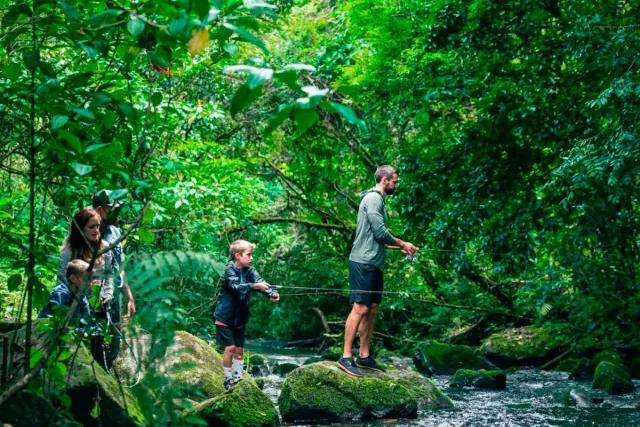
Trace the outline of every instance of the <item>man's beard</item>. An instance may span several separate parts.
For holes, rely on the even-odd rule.
[[[386,195],[390,195],[394,194],[395,190],[395,188],[385,188],[385,193]]]

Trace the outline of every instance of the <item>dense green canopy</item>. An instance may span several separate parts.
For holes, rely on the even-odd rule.
[[[257,243],[255,265],[268,282],[283,286],[277,306],[256,298],[247,336],[290,340],[322,335],[323,320],[342,321],[348,312],[346,262],[354,229],[360,192],[372,186],[375,166],[389,163],[400,169],[400,191],[387,202],[392,232],[422,248],[415,264],[405,262],[399,253],[389,253],[385,277],[386,294],[377,325],[386,346],[406,349],[414,339],[448,338],[472,344],[506,326],[568,321],[575,329],[576,342],[630,343],[640,333],[639,248],[640,149],[638,123],[640,97],[638,3],[633,1],[604,2],[579,0],[525,2],[478,0],[279,0],[271,3],[245,0],[64,1],[42,0],[30,2],[0,0],[0,311],[4,322],[27,322],[46,301],[55,280],[59,251],[74,212],[90,203],[92,193],[102,188],[114,189],[127,200],[117,220],[128,235],[124,246],[133,271],[138,257],[179,250],[209,255],[203,263],[227,260],[229,242],[241,237]],[[212,330],[212,308],[217,292],[217,274],[194,267],[163,280],[143,281],[137,323],[153,329],[165,311],[173,314],[169,323],[206,337]],[[160,313],[141,308],[159,303]]]

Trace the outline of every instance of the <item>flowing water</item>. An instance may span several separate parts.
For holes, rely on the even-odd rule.
[[[582,426],[640,427],[640,400],[640,381],[635,381],[636,392],[620,396],[611,396],[591,390],[590,382],[569,380],[567,373],[542,371],[534,368],[526,368],[507,373],[507,389],[502,391],[490,391],[467,388],[463,389],[452,389],[448,387],[450,376],[436,376],[431,379],[452,399],[455,408],[445,410],[420,411],[417,419],[382,420],[347,423],[321,424],[329,427],[346,426],[350,427],[369,426],[384,427],[449,426]],[[259,352],[267,357],[270,364],[289,362],[301,365],[306,359],[315,354],[305,354],[297,350],[283,352],[279,350],[260,348],[253,346],[253,350]],[[265,378],[264,390],[276,405],[284,378],[270,373]],[[584,403],[585,407],[579,407],[568,403],[566,398],[572,390],[588,398]],[[412,361],[407,358],[393,358],[392,363],[399,367],[412,367]],[[299,426],[316,426],[316,424],[295,424]],[[596,399],[597,404],[592,404],[592,399]]]

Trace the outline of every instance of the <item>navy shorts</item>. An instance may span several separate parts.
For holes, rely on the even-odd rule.
[[[233,328],[225,326],[216,325],[216,343],[219,351],[223,352],[225,347],[232,346],[240,347],[244,347],[245,337],[245,328]]]
[[[378,304],[381,302],[383,290],[383,271],[373,265],[360,263],[353,261],[349,261],[350,302],[362,304],[369,306],[372,304]]]

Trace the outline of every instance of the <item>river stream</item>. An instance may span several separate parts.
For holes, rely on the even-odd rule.
[[[399,419],[327,424],[294,424],[299,427],[328,426],[332,427],[343,426],[355,427],[366,426],[385,426],[405,427],[428,426],[598,426],[625,427],[640,426],[640,384],[639,380],[634,381],[637,390],[633,393],[619,396],[612,396],[592,390],[590,382],[569,380],[567,373],[544,371],[534,368],[524,368],[507,373],[507,389],[502,391],[488,391],[469,388],[461,389],[453,389],[448,387],[450,376],[435,376],[431,379],[451,398],[455,405],[453,409],[420,411],[417,419]],[[301,365],[306,359],[315,354],[304,354],[298,350],[284,351],[248,346],[248,349],[258,352],[266,356],[270,365],[289,362]],[[277,406],[277,401],[284,378],[274,374],[265,375],[264,391]],[[568,402],[567,397],[572,390],[577,394],[588,397],[581,408]],[[399,367],[413,367],[410,358],[393,358],[392,363]]]

